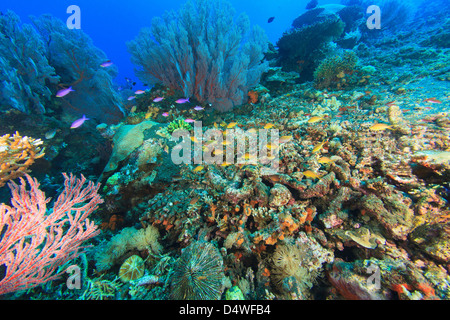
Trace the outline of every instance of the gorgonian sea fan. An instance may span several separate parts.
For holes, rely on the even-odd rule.
[[[162,17],[153,17],[151,28],[146,28],[142,30],[137,38],[127,44],[132,57],[132,61],[137,67],[137,75],[144,83],[154,83],[159,82],[184,94],[186,98],[195,97],[200,103],[209,103],[219,111],[227,111],[245,102],[249,88],[257,84],[263,71],[267,68],[268,64],[263,62],[264,54],[268,47],[268,39],[262,28],[254,25],[251,29],[248,15],[242,14],[235,18],[235,11],[229,3],[223,0],[190,0],[177,12],[168,12]]]

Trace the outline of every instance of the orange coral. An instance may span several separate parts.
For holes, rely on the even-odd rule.
[[[211,216],[208,216],[207,219],[209,222],[213,222],[215,221],[215,217],[217,206],[213,204],[211,204],[210,208],[211,212]]]
[[[417,286],[418,289],[423,292],[426,297],[430,297],[435,296],[435,292],[433,288],[428,284],[424,283],[419,283]]]
[[[248,92],[249,100],[249,102],[254,104],[258,102],[259,97],[259,93],[256,91],[252,90]]]
[[[243,211],[246,216],[250,216],[252,212],[252,210],[250,209],[252,209],[251,205],[247,204],[245,204],[244,207]]]
[[[279,237],[272,235],[270,237],[265,240],[265,243],[268,245],[272,245],[276,243],[277,242],[277,238]]]
[[[9,134],[0,137],[0,187],[4,186],[7,181],[23,176],[25,173],[29,172],[28,167],[32,165],[35,160],[44,156],[44,149],[39,146],[43,143],[40,139],[34,139],[27,137],[23,137],[17,132],[12,136]]]
[[[290,233],[291,233],[298,229],[299,225],[293,221],[293,219],[290,215],[283,220],[281,224],[281,228],[283,231],[286,230]]]

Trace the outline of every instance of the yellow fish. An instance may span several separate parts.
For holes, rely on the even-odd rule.
[[[274,127],[274,124],[270,123],[269,123],[265,125],[264,128],[265,129],[270,129]]]
[[[205,146],[209,147],[209,146],[217,143],[217,141],[215,140],[210,140],[206,142],[205,145]]]
[[[192,136],[191,139],[193,142],[198,143],[199,143],[198,139],[194,136]]]
[[[321,177],[322,176],[310,170],[306,170],[308,171],[304,171],[303,174],[305,177],[313,179],[320,179]]]
[[[276,144],[274,144],[268,143],[266,146],[268,150],[278,149],[276,148],[280,147]]]
[[[204,166],[201,166],[201,165],[197,167],[192,171],[196,173],[202,171],[204,168]]]
[[[244,160],[251,160],[255,158],[255,155],[253,155],[249,153],[245,153],[243,157]]]
[[[392,130],[392,126],[385,124],[377,123],[379,124],[372,125],[369,129],[373,131],[383,131],[387,129],[388,129]]]
[[[281,144],[286,143],[292,140],[293,138],[293,136],[282,136],[281,138],[280,136],[279,143]]]
[[[217,130],[218,129],[218,125],[215,121],[214,126]]]
[[[220,165],[223,167],[226,167],[232,164],[233,163],[224,162]]]
[[[329,163],[334,162],[334,161],[327,157],[322,157],[318,159],[318,163],[322,164],[326,164]]]
[[[149,119],[152,115],[152,113],[146,113],[145,118],[145,119]]]
[[[217,149],[213,151],[214,155],[219,155],[223,154],[223,150]]]
[[[326,142],[327,141],[324,141],[314,147],[312,151],[314,153],[319,152],[322,148]]]
[[[250,133],[255,133],[258,131],[254,128],[252,128],[247,131]]]
[[[323,120],[325,118],[322,116],[315,116],[311,117],[308,121],[308,123],[315,123]]]

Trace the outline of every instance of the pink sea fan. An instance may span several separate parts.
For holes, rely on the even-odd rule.
[[[98,193],[99,185],[89,181],[85,187],[86,179],[82,175],[80,180],[72,175],[68,176],[64,174],[65,180],[64,189],[55,202],[52,210],[47,210],[47,205],[50,201],[40,189],[38,181],[27,175],[25,175],[31,190],[27,190],[25,179],[20,178],[21,184],[10,182],[9,186],[12,193],[11,206],[0,204],[0,266],[5,267],[5,273],[0,280],[0,295],[33,287],[59,278],[65,270],[57,271],[57,269],[68,261],[77,257],[84,248],[81,243],[95,236],[100,232],[94,222],[89,221],[88,217],[103,201]]]

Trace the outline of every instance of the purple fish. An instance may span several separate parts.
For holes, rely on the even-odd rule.
[[[57,92],[56,97],[60,97],[60,98],[65,96],[69,94],[71,92],[76,91],[71,88],[73,87],[68,87],[70,88],[60,90]]]
[[[111,60],[109,60],[105,62],[100,65],[100,66],[104,68],[109,67],[113,65],[113,61],[112,63]]]
[[[135,96],[131,96],[126,100],[131,101],[133,100],[137,97]]]
[[[166,112],[162,114],[163,117],[167,117],[170,115],[168,114],[170,113]]]
[[[196,106],[195,108],[194,106],[194,110],[199,111],[204,110],[204,108],[200,106]]]
[[[189,102],[189,98],[186,99],[182,98],[184,99],[179,99],[175,101],[175,102],[179,104],[183,104]]]
[[[154,99],[153,102],[159,102],[163,100],[165,98],[161,97],[158,97]]]
[[[86,117],[84,114],[82,118],[77,120],[72,123],[71,128],[72,129],[78,128],[83,125],[86,120],[90,120],[91,119],[87,118]]]
[[[191,118],[183,120],[187,123],[193,123],[196,121],[193,119],[189,119]]]

